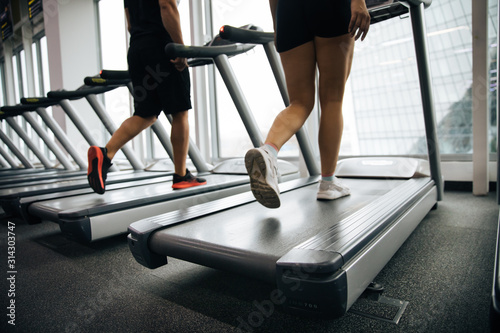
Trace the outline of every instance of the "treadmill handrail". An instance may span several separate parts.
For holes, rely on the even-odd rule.
[[[129,75],[128,70],[101,70],[100,75],[101,78],[109,80],[123,80],[130,79]]]
[[[433,0],[394,0],[380,1],[374,0],[372,1],[367,1],[367,5],[371,18],[371,24],[373,24],[393,18],[408,14],[411,8],[418,7],[423,4],[425,8],[429,7]]]
[[[388,6],[399,3],[407,3],[412,6],[418,6],[422,4],[424,4],[425,9],[426,8],[430,6],[432,2],[432,0],[367,0],[366,3],[368,10],[373,9],[375,9],[384,6]]]
[[[29,105],[24,105],[19,104],[15,105],[7,105],[0,107],[0,116],[4,118],[11,117],[13,117],[21,115],[26,112],[28,112],[37,111],[35,110],[40,107],[44,107],[48,106],[45,104]]]
[[[99,86],[95,87],[91,87],[81,88],[76,90],[70,91],[65,90],[55,91],[51,91],[47,93],[47,97],[61,100],[63,99],[74,100],[86,97],[87,96],[97,94],[101,94],[112,90],[117,88],[119,86]]]
[[[235,42],[241,43],[264,44],[274,41],[274,33],[248,29],[239,28],[228,25],[223,25],[219,31],[219,35],[224,39]],[[387,0],[389,1],[368,3],[368,9],[372,18],[372,23],[380,22],[379,11],[384,10],[392,6],[399,6],[404,3],[407,3],[411,6],[417,6],[423,3],[425,7],[430,6],[432,0],[417,0],[399,1]],[[409,12],[405,8],[404,12],[398,11],[394,11],[389,14],[384,14],[384,20]]]
[[[58,104],[60,100],[58,99],[51,98],[45,97],[24,97],[19,100],[22,105],[26,105],[27,109],[29,106],[33,105],[33,108],[42,107],[47,107],[52,106]]]
[[[400,2],[407,2],[411,5],[414,6],[418,6],[422,4],[424,4],[425,9],[426,8],[430,6],[432,2],[432,0],[405,0]]]
[[[255,47],[255,45],[249,44],[234,44],[219,46],[187,46],[182,44],[172,43],[168,43],[165,48],[165,52],[169,57],[174,58],[178,57],[193,58],[215,58],[220,55],[224,54],[228,57],[244,53],[250,50]]]
[[[131,82],[131,81],[130,77],[121,79],[107,79],[100,77],[85,77],[84,79],[84,83],[85,85],[94,87],[101,86],[122,86],[126,85]]]
[[[0,120],[6,119],[6,118],[18,116],[23,114],[26,111],[16,110],[10,110],[8,109],[12,107],[5,106],[0,108]],[[7,109],[4,109],[5,108]]]
[[[274,41],[274,33],[247,29],[239,28],[228,25],[225,25],[220,28],[219,33],[221,38],[235,42],[243,43],[260,44],[265,44]]]

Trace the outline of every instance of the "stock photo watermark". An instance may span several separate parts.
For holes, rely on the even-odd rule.
[[[75,310],[73,317],[73,321],[68,322],[65,324],[63,332],[68,333],[78,333],[87,330],[89,325],[96,321],[103,311],[108,308],[111,307],[114,302],[117,301],[118,295],[124,294],[125,290],[124,286],[131,283],[121,274],[115,271],[111,271],[111,277],[110,277],[107,285],[99,290],[89,298],[79,303]]]
[[[6,294],[8,302],[7,303],[6,313],[8,325],[16,326],[16,279],[17,275],[16,260],[16,244],[15,223],[9,221],[7,227],[8,230],[6,235],[7,239],[7,272],[6,270],[7,287]]]
[[[239,332],[253,332],[258,329],[276,312],[277,308],[286,304],[301,308],[307,308],[311,310],[317,310],[318,306],[317,304],[306,301],[290,298],[293,293],[301,289],[303,281],[307,281],[311,275],[318,271],[316,265],[305,265],[292,267],[284,272],[281,278],[281,286],[271,291],[268,298],[260,301],[254,300],[252,303],[254,310],[245,316],[240,316],[236,318],[238,324],[237,328]]]

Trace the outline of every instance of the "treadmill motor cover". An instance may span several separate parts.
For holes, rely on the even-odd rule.
[[[336,176],[341,177],[379,178],[402,179],[418,178],[430,176],[430,170],[428,161],[426,160],[414,158],[394,157],[362,157],[360,158],[351,158],[340,160],[337,165]]]

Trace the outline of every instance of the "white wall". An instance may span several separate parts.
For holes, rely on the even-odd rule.
[[[61,89],[70,90],[76,89],[82,85],[84,77],[98,74],[99,68],[97,19],[94,0],[43,0],[45,32],[47,39],[51,90],[57,90]],[[102,134],[102,125],[98,122],[94,112],[85,99],[71,102],[79,112],[80,116],[91,129],[100,143],[105,144],[104,138],[100,138]],[[76,139],[75,148],[85,154],[89,146],[78,133],[76,129],[69,120],[65,118],[61,110],[55,110],[54,114],[62,126],[66,125],[68,136]]]

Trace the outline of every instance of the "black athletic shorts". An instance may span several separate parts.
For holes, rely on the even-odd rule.
[[[171,114],[191,109],[190,86],[190,79],[189,72],[187,68],[181,72],[177,71],[164,52],[164,45],[159,44],[154,46],[153,44],[146,47],[134,47],[132,44],[128,52],[128,58],[129,74],[131,78],[133,86],[134,105],[135,109],[134,115],[140,116],[146,118],[155,115],[158,117],[162,110],[167,114]]]
[[[287,51],[313,40],[315,36],[329,38],[343,35],[347,33],[351,16],[351,0],[279,0],[277,5],[276,22],[276,46],[278,52],[282,52]]]

